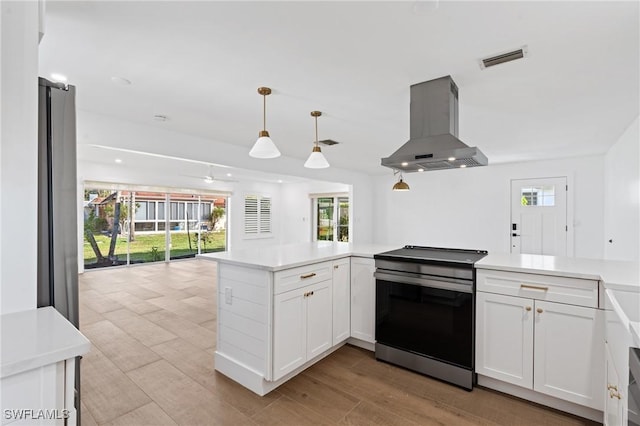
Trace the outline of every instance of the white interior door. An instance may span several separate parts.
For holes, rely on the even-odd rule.
[[[556,178],[520,179],[511,181],[511,252],[522,254],[536,254],[562,256],[567,256],[567,180],[565,176]]]

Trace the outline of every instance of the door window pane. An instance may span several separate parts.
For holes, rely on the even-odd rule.
[[[127,252],[128,226],[126,204],[130,196],[128,192],[108,189],[84,189],[84,238],[83,251],[84,265],[86,269],[123,265],[127,264]]]
[[[317,218],[318,222],[317,229],[317,240],[323,240],[334,241],[334,198],[317,198]]]
[[[521,188],[521,202],[522,206],[555,206],[555,186],[549,185],[550,186],[530,187],[525,187]]]
[[[338,200],[338,215],[339,219],[338,228],[338,241],[345,242],[349,242],[349,236],[348,232],[349,228],[349,197],[339,197]]]

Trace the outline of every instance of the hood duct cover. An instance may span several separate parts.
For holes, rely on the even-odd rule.
[[[458,139],[458,88],[450,76],[447,76],[413,85],[410,89],[410,140],[403,145],[390,156],[381,160],[381,165],[405,172],[411,172],[449,169],[463,167],[485,166],[489,163],[487,158],[477,147],[470,147]]]

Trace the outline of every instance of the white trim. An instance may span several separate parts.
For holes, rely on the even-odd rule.
[[[309,193],[309,198],[327,198],[346,197],[350,197],[350,196],[349,192],[333,192],[329,193]]]
[[[122,183],[114,183],[98,181],[85,180],[84,183],[85,188],[95,189],[116,190],[143,192],[155,192],[181,194],[198,195],[203,195],[201,194],[223,197],[228,197],[232,195],[233,191],[225,191],[213,190],[197,189],[177,187],[141,185]]]
[[[598,410],[553,397],[492,378],[478,374],[478,385],[521,398],[530,401],[553,408],[578,416],[586,418],[597,422],[602,423],[604,419],[604,413]]]

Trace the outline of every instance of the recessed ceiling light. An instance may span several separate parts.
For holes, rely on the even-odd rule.
[[[404,166],[408,166],[408,162],[402,162],[401,165]]]
[[[112,82],[116,84],[124,86],[131,85],[132,83],[131,81],[125,78],[121,77],[113,76],[115,77],[111,77]]]
[[[448,161],[454,161],[457,159],[454,157],[450,157],[449,156]]]
[[[117,158],[116,157],[115,162],[119,164],[122,163],[122,159]]]
[[[204,180],[207,184],[213,183],[213,178],[209,176],[206,176]]]
[[[66,76],[58,73],[52,73],[50,76],[52,80],[62,83],[66,83],[68,79],[67,78]]]
[[[283,180],[280,179],[276,182],[280,183],[283,183]]]
[[[230,173],[225,174],[229,177],[230,177],[233,175]]]
[[[154,115],[153,118],[154,120],[159,121],[167,121],[168,119],[168,117],[164,115]]]
[[[460,164],[460,168],[466,168],[467,167],[466,164],[462,164],[461,166]]]
[[[423,168],[419,168],[418,171],[418,172],[422,172],[425,170]]]

